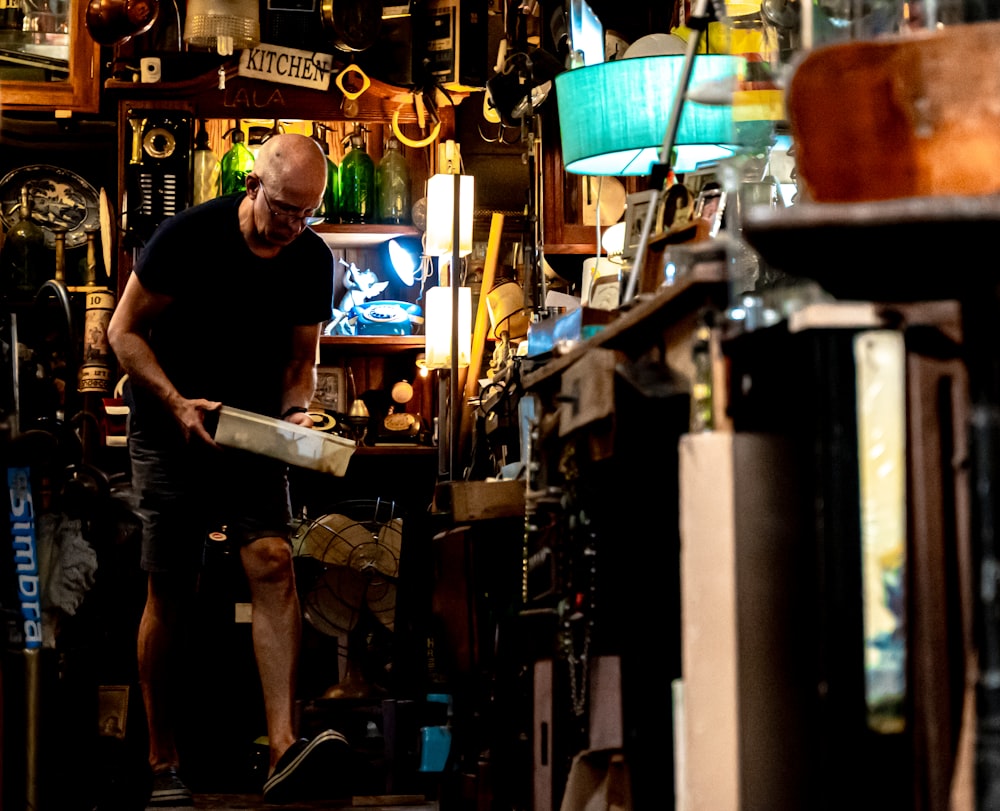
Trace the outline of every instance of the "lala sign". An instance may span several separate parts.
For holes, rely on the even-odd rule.
[[[333,66],[333,55],[289,48],[266,43],[262,43],[254,48],[241,51],[238,75],[319,90],[328,90]]]

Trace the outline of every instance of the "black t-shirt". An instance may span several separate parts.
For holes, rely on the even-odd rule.
[[[182,211],[161,223],[139,257],[134,271],[146,289],[172,297],[172,301],[151,327],[150,344],[165,372],[184,397],[205,399],[277,417],[283,394],[283,376],[290,353],[292,326],[325,322],[331,317],[334,273],[332,253],[321,237],[308,228],[274,258],[266,259],[253,255],[239,231],[238,209],[243,193],[215,199]],[[148,428],[165,417],[173,422],[158,400],[139,386],[132,391],[133,418]]]

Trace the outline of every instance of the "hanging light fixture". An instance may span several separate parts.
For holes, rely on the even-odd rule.
[[[555,77],[564,169],[570,173],[599,176],[648,175],[660,158],[659,153],[685,66],[682,54],[621,59],[566,71]],[[689,85],[695,89],[714,91],[711,105],[694,101],[689,94],[680,117],[671,167],[680,174],[734,155],[736,150],[730,102],[733,87],[744,61],[742,57],[720,54],[701,54],[694,61]]]
[[[259,44],[261,37],[258,0],[191,0],[187,7],[184,30],[184,40],[189,46],[215,48],[220,55],[232,55],[235,50],[252,48]]]

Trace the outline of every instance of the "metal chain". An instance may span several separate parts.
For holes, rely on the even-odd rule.
[[[586,710],[589,681],[588,676],[589,650],[591,635],[592,622],[589,618],[584,628],[583,642],[580,654],[576,656],[572,624],[574,615],[568,611],[569,615],[563,622],[563,654],[567,661],[571,704],[573,712],[576,717],[582,717]],[[561,605],[566,605],[565,600]]]
[[[570,532],[576,534],[581,526],[585,527],[586,541],[581,551],[588,563],[586,571],[587,576],[586,593],[577,592],[575,605],[565,598],[559,603],[559,613],[561,621],[561,652],[567,663],[572,711],[577,718],[582,717],[586,711],[589,692],[589,651],[593,634],[596,612],[597,556],[596,535],[590,527],[589,520],[582,511],[578,516],[570,516]],[[574,629],[582,621],[582,642],[578,654]]]

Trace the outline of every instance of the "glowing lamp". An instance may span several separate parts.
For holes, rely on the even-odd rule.
[[[452,345],[458,346],[457,368],[470,364],[472,324],[471,307],[471,288],[458,286],[456,290],[450,285],[459,282],[449,270],[459,258],[472,253],[474,182],[473,175],[435,174],[428,180],[427,209],[426,254],[439,257],[439,285],[428,290],[426,294],[425,351],[427,368],[435,369],[452,368]],[[458,251],[454,250],[456,231],[458,235]],[[457,322],[452,315],[457,307],[458,313]],[[457,213],[455,202],[456,194],[458,198]]]
[[[474,177],[470,175],[442,174],[435,174],[428,180],[427,197],[427,208],[426,253],[431,256],[448,256],[454,253],[453,248],[454,221],[456,185],[459,198],[459,256],[465,256],[472,253],[474,194]]]
[[[566,71],[555,77],[563,162],[567,172],[596,176],[648,175],[653,165],[660,161],[660,153],[685,66],[681,54],[620,59]],[[744,63],[743,57],[719,54],[701,54],[694,61],[687,98],[680,117],[671,167],[680,174],[734,155],[738,147],[733,131],[732,91]],[[692,98],[701,98],[712,103],[700,103]]]
[[[425,313],[425,366],[431,369],[447,369],[452,367],[453,305],[453,288],[446,286],[436,286],[429,289],[426,294]],[[462,286],[457,289],[458,307],[457,333],[458,341],[458,367],[469,367],[471,355],[472,315],[471,288]]]

